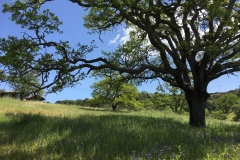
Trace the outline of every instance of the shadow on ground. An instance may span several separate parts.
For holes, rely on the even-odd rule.
[[[127,115],[103,115],[99,116],[83,115],[75,118],[61,117],[54,117],[44,116],[40,114],[25,114],[21,113],[15,114],[7,112],[6,116],[12,120],[0,123],[0,142],[1,148],[0,155],[0,159],[89,159],[116,159],[117,156],[120,159],[132,159],[136,156],[145,159],[147,155],[151,155],[151,159],[156,159],[164,155],[166,159],[171,159],[171,156],[179,155],[179,159],[191,159],[193,156],[197,159],[201,159],[206,156],[207,152],[216,145],[224,150],[225,144],[237,145],[240,141],[240,136],[228,133],[229,128],[222,128],[223,134],[215,131],[214,129],[194,129],[189,127],[187,123],[183,123],[172,118],[161,118]]]

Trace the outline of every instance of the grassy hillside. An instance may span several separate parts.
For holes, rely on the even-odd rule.
[[[202,129],[190,128],[188,124],[188,116],[180,115],[175,114],[169,111],[152,111],[130,112],[125,110],[114,112],[107,109],[95,109],[84,107],[59,105],[36,102],[23,102],[16,100],[5,98],[0,98],[0,160],[10,159],[8,160],[19,159],[29,160],[36,159],[77,159],[84,160],[99,159],[117,160],[178,159],[240,159],[240,125],[237,123],[207,119],[207,128]]]

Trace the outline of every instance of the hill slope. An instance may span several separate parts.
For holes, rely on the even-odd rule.
[[[207,128],[202,129],[190,128],[187,122],[189,116],[178,115],[168,111],[158,112],[160,111],[152,111],[130,112],[124,110],[116,112],[106,109],[95,109],[84,107],[59,105],[34,102],[23,102],[5,98],[0,99],[0,159],[70,159],[80,159],[84,160],[95,159],[118,159],[122,160],[143,159],[226,159],[231,157],[231,159],[239,159],[240,127],[238,123],[226,122],[207,119]]]

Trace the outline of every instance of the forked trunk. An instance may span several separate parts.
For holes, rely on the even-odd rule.
[[[193,127],[204,127],[206,126],[205,113],[205,109],[207,105],[206,106],[208,97],[209,99],[209,94],[207,92],[200,94],[199,94],[192,92],[185,92],[186,99],[189,107],[190,117],[189,121],[189,125]]]

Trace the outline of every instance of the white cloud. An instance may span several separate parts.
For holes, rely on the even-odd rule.
[[[123,44],[127,42],[130,38],[130,32],[135,30],[134,28],[128,27],[129,28],[124,28],[120,30],[116,31],[120,33],[121,34],[117,34],[117,35],[114,39],[110,40],[108,44],[109,44],[109,45],[118,43]]]
[[[109,41],[109,45],[114,44],[116,43],[120,36],[118,33],[117,36],[113,39]]]
[[[123,36],[120,40],[120,43],[124,43],[123,44],[127,42],[129,40],[130,36],[130,32],[134,30],[135,29],[130,27],[128,28],[124,28],[123,31]]]

